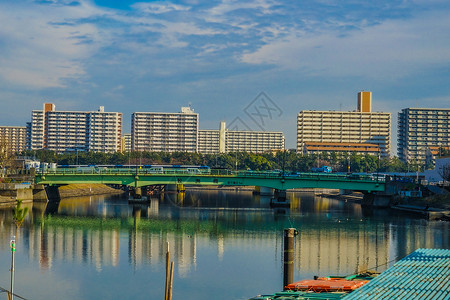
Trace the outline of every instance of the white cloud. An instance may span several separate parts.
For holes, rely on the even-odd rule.
[[[271,7],[277,3],[275,1],[261,0],[250,1],[230,0],[223,0],[222,3],[210,9],[209,12],[212,15],[221,16],[229,13],[236,10],[241,9],[259,9],[262,13],[266,14],[270,14],[274,12]]]
[[[138,3],[131,6],[134,8],[140,10],[143,12],[153,14],[161,14],[174,11],[186,11],[190,9],[190,7],[171,3],[167,2],[155,2],[151,3]]]
[[[404,76],[428,66],[433,66],[450,61],[450,42],[448,35],[450,28],[450,21],[447,17],[447,12],[427,14],[407,20],[390,20],[378,25],[348,32],[345,36],[338,36],[342,32],[330,31],[312,34],[304,32],[292,30],[288,36],[271,40],[254,52],[243,54],[240,59],[245,63],[256,64],[272,64],[285,69],[297,69],[313,75],[325,74],[333,76],[347,75],[354,76],[366,76],[380,78],[384,76],[392,77]]]
[[[70,23],[66,21],[84,17],[89,17],[100,13],[95,8],[86,4],[79,6],[43,6],[32,4],[27,6],[19,5],[0,5],[0,35],[4,43],[0,48],[1,65],[0,75],[5,81],[15,84],[41,88],[50,87],[63,87],[62,79],[77,77],[84,74],[82,60],[90,56],[100,47],[105,36],[100,37],[100,33],[94,25]],[[14,10],[14,14],[10,14],[10,10]]]

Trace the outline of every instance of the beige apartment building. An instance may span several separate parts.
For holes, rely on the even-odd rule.
[[[226,123],[221,121],[219,130],[199,130],[199,136],[198,153],[211,154],[232,152],[241,151],[256,153],[261,153],[269,151],[277,151],[285,149],[285,139],[282,132],[258,131],[254,131],[246,130],[248,131],[230,130],[226,129]]]
[[[371,107],[372,97],[370,92],[360,92],[358,95],[358,109],[355,111],[300,111],[297,120],[297,151],[301,153],[313,153],[307,151],[307,146],[314,143],[317,145],[326,145],[330,150],[319,149],[317,152],[325,151],[354,152],[363,152],[364,147],[372,152],[378,146],[380,156],[385,157],[389,156],[391,144],[391,117],[390,113],[378,112],[372,112]],[[370,147],[366,144],[371,144],[375,147]],[[337,149],[332,150],[333,147]]]
[[[29,132],[28,149],[32,150],[45,149],[58,152],[77,151],[115,152],[120,151],[122,131],[122,113],[116,112],[105,112],[102,105],[98,111],[85,112],[87,111],[55,111],[55,104],[45,103],[42,110],[32,110],[32,120],[29,124]]]
[[[0,148],[4,151],[11,155],[16,153],[20,153],[26,149],[26,140],[27,128],[23,126],[0,126]]]
[[[199,115],[194,110],[189,107],[182,107],[180,113],[139,112],[132,113],[131,134],[131,146],[133,151],[168,152],[197,152]]]

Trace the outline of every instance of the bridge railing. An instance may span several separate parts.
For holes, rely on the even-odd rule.
[[[297,179],[320,180],[360,181],[366,181],[371,182],[375,181],[380,182],[385,182],[384,178],[370,175],[362,174],[328,173],[284,173],[281,171],[252,171],[248,170],[242,171],[234,171],[226,169],[196,169],[186,170],[174,169],[154,170],[143,168],[101,168],[79,169],[67,168],[48,169],[40,173],[42,175],[46,174],[65,175],[135,175],[178,175],[201,176],[230,176],[258,178],[272,178]]]

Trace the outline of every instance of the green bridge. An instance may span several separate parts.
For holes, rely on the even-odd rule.
[[[380,180],[375,179],[370,176],[357,175],[310,173],[299,173],[295,175],[284,175],[280,172],[231,171],[225,170],[208,170],[208,172],[194,172],[165,170],[160,172],[150,172],[144,169],[98,169],[86,171],[80,171],[72,169],[56,169],[37,174],[35,177],[35,184],[54,185],[60,185],[86,183],[95,184],[100,183],[110,185],[123,185],[138,188],[146,186],[159,185],[168,185],[172,184],[181,185],[231,186],[252,186],[272,188],[282,191],[290,189],[307,188],[321,188],[336,189],[360,191],[368,193],[379,192],[385,192],[385,182]]]

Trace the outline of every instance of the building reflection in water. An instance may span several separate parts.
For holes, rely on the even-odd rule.
[[[103,198],[83,198],[72,201],[61,201],[57,210],[58,214],[51,217],[45,214],[47,208],[41,204],[34,205],[17,238],[31,260],[38,261],[42,269],[51,269],[54,261],[61,260],[93,265],[100,272],[104,266],[119,266],[121,245],[128,243],[126,256],[129,264],[135,268],[164,264],[167,241],[179,276],[187,276],[191,270],[196,268],[198,247],[216,246],[218,260],[222,261],[228,249],[273,249],[276,261],[282,261],[283,228],[294,227],[299,230],[295,248],[295,268],[304,274],[327,275],[347,275],[378,266],[377,272],[386,269],[391,261],[400,259],[418,248],[449,248],[448,222],[428,222],[424,220],[404,218],[364,218],[360,206],[328,199],[298,194],[289,195],[291,200],[291,210],[285,210],[283,215],[277,215],[274,210],[267,207],[267,200],[260,197],[253,201],[251,195],[243,195],[243,207],[238,206],[239,201],[224,191],[225,197],[214,199],[215,194],[187,194],[180,200],[176,194],[167,194],[161,199],[153,198],[148,205],[129,205],[126,200]],[[0,210],[0,245],[2,253],[8,251],[10,237],[13,231],[11,210]],[[217,209],[216,204],[228,204]],[[227,203],[224,198],[233,199]],[[114,223],[110,227],[107,222]]]

